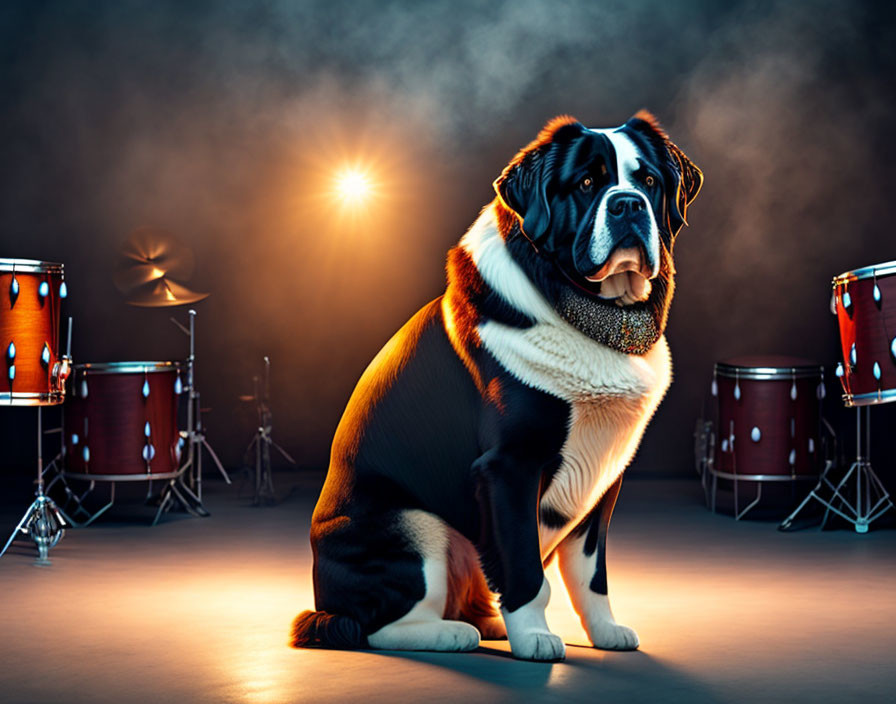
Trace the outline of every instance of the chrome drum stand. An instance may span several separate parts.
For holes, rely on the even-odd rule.
[[[42,408],[38,405],[37,412],[38,451],[37,464],[37,486],[36,497],[14,530],[0,553],[0,558],[5,553],[19,533],[29,536],[39,551],[36,565],[49,565],[48,551],[57,545],[64,535],[66,523],[60,510],[53,501],[44,491],[44,473],[42,449],[43,434],[42,429]]]
[[[258,377],[253,377],[254,390],[253,397],[244,399],[255,401],[258,420],[258,427],[244,454],[244,465],[248,467],[248,460],[254,449],[255,459],[255,492],[252,505],[270,505],[276,502],[271,469],[271,447],[275,449],[289,462],[295,466],[296,461],[287,453],[285,449],[274,441],[272,435],[272,414],[269,404],[270,382],[270,357],[264,356],[265,374],[263,395],[259,395],[258,386]]]
[[[794,511],[779,526],[779,530],[787,530],[793,527],[793,523],[797,516],[814,499],[826,508],[821,524],[823,529],[831,512],[851,523],[857,533],[867,533],[870,524],[894,506],[889,494],[873,470],[870,460],[870,406],[856,406],[856,458],[841,480],[836,485],[829,477],[830,463],[821,476],[816,486]],[[854,499],[850,499],[847,492],[854,485]],[[864,413],[864,433],[863,430],[863,411]]]

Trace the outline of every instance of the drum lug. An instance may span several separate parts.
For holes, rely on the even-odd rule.
[[[51,378],[53,389],[56,392],[64,393],[65,383],[71,372],[71,358],[67,356],[63,356],[61,360],[56,362],[53,366]]]

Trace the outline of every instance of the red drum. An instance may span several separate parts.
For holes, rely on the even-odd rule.
[[[0,366],[3,378],[0,382],[0,402],[12,405],[50,405],[63,403],[67,370],[59,354],[59,329],[61,300],[67,296],[63,265],[26,259],[0,259],[0,351],[4,364]]]
[[[719,424],[717,430],[715,473],[722,478],[760,481],[784,481],[818,476],[820,469],[821,402],[825,394],[823,367],[807,360],[778,356],[754,356],[733,358],[716,364],[712,390],[718,400]]]
[[[839,325],[843,362],[836,367],[845,393],[843,398],[847,406],[859,406],[883,403],[896,400],[896,260],[844,273],[833,279],[834,298],[833,304]]]
[[[122,362],[116,363],[74,365],[70,395],[65,407],[64,432],[65,473],[70,476],[85,475],[90,478],[109,480],[134,480],[142,478],[167,478],[177,472],[184,444],[177,427],[178,396],[183,389],[180,364],[173,362]]]

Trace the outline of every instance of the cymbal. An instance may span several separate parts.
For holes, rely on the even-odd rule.
[[[152,281],[131,291],[126,302],[131,305],[143,307],[163,307],[174,306],[192,303],[202,300],[208,296],[208,292],[196,292],[166,277],[162,277],[155,281]]]
[[[122,246],[120,259],[114,278],[116,287],[124,293],[128,293],[131,289],[166,276],[182,281],[191,278],[195,265],[195,258],[190,248],[177,241],[171,234],[165,231],[148,227],[142,227],[133,231]]]
[[[179,282],[188,279],[192,275],[195,265],[195,258],[190,248],[180,242],[168,232],[150,227],[142,227],[132,231],[121,248],[119,261],[113,276],[114,285],[125,295],[127,304],[144,307],[167,307],[193,303],[208,297],[208,293],[194,291]]]

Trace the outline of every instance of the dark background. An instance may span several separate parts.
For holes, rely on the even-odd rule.
[[[672,476],[693,472],[692,430],[706,400],[713,362],[739,353],[789,353],[833,365],[838,346],[835,322],[828,311],[831,278],[840,272],[896,258],[892,225],[896,55],[893,13],[882,5],[854,2],[537,2],[345,2],[334,0],[299,2],[29,2],[0,4],[0,256],[64,262],[69,291],[65,312],[75,318],[75,362],[183,358],[187,340],[167,321],[170,314],[186,319],[186,308],[148,310],[129,307],[111,281],[120,246],[141,225],[164,229],[194,250],[198,265],[188,285],[212,295],[197,305],[199,376],[210,440],[229,467],[236,466],[254,429],[254,417],[237,396],[248,392],[266,353],[273,359],[275,438],[306,467],[324,467],[334,426],[358,376],[377,350],[413,312],[444,289],[444,254],[492,197],[490,183],[508,160],[552,115],[569,112],[591,126],[617,125],[644,106],[656,113],[679,146],[703,169],[707,180],[676,246],[678,286],[667,333],[675,364],[675,382],[648,430],[633,467],[634,474]],[[378,177],[378,197],[368,210],[346,214],[327,200],[334,167],[348,160],[370,165]],[[0,409],[0,463],[26,471],[33,459],[33,409]],[[893,460],[892,408],[874,409],[879,465]],[[832,373],[826,410],[847,438],[852,417],[840,409]]]

